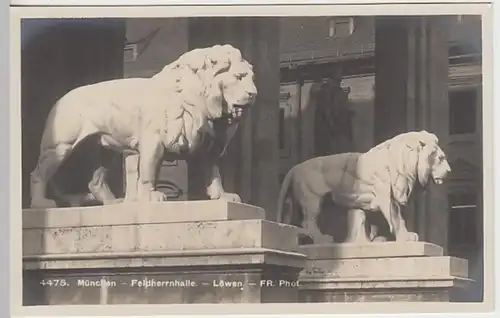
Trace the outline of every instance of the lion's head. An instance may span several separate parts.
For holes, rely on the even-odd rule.
[[[423,130],[415,132],[409,132],[398,136],[393,139],[392,147],[396,148],[401,146],[400,168],[400,172],[405,173],[411,178],[416,179],[422,186],[426,186],[430,176],[436,184],[442,184],[444,180],[451,170],[445,154],[438,144],[438,139],[436,135]]]
[[[401,134],[378,145],[369,151],[376,152],[384,151],[387,161],[387,165],[389,170],[394,197],[402,204],[406,203],[416,181],[425,187],[427,184],[430,177],[435,184],[442,184],[444,180],[451,170],[445,154],[438,144],[438,140],[437,136],[426,131],[415,131]]]
[[[207,95],[208,99],[213,101],[212,105],[208,105],[213,107],[212,113],[219,115],[219,106],[224,114],[229,116],[233,119],[237,120],[241,118],[245,110],[253,104],[257,95],[257,89],[254,82],[254,74],[252,65],[242,58],[240,51],[228,45],[223,46],[216,46],[212,48],[212,56],[210,57],[212,64],[215,59],[217,62],[214,67],[212,74],[214,74],[213,80],[209,84],[207,91]]]
[[[433,134],[423,131],[422,130],[420,139],[418,140],[419,144],[419,155],[417,171],[419,183],[423,186],[425,186],[430,176],[436,185],[442,184],[444,180],[451,171],[447,158],[445,154],[438,144],[438,138]]]
[[[243,115],[244,110],[253,105],[257,94],[257,90],[254,80],[254,74],[252,65],[242,58],[241,52],[230,45],[216,45],[212,47],[196,49],[183,54],[178,60],[165,67],[161,73],[166,74],[175,79],[175,83],[178,92],[184,91],[185,98],[191,100],[188,102],[204,109],[208,118],[215,119],[225,116],[238,121]]]

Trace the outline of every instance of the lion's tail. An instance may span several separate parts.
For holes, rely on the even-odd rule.
[[[294,168],[291,168],[285,176],[282,183],[278,199],[277,216],[277,222],[280,223],[286,223],[284,219],[283,213],[283,209],[285,202],[287,196],[289,192],[293,177],[293,172]],[[291,210],[290,213],[294,213]]]

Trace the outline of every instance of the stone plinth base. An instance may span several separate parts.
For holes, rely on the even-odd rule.
[[[308,255],[308,263],[300,275],[300,302],[367,302],[404,301],[450,301],[450,291],[455,288],[460,288],[469,283],[467,261],[459,258],[444,256],[441,247],[423,242],[382,242],[363,245],[345,243],[341,244],[315,245],[307,245],[300,248],[301,253]]]
[[[298,302],[298,275],[305,265],[306,256],[298,252],[297,228],[264,220],[264,210],[253,206],[219,201],[193,201],[189,202],[169,202],[149,204],[120,204],[107,206],[40,210],[28,209],[23,211],[24,305],[111,304],[228,303]]]

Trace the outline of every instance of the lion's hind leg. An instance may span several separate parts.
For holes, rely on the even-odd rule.
[[[320,229],[318,225],[318,216],[319,216],[322,199],[322,197],[314,193],[308,191],[303,194],[303,196],[299,202],[302,209],[304,219],[302,223],[302,233],[307,236],[311,237],[314,243],[314,244],[333,243],[334,239],[332,236],[323,234]]]
[[[114,158],[106,156],[108,151],[119,152],[121,151],[120,144],[108,135],[102,135],[99,139],[100,146],[98,150],[97,158],[96,162],[98,162],[92,175],[92,179],[88,182],[88,188],[91,194],[96,200],[105,205],[122,202],[124,199],[117,199],[107,182],[108,173],[108,169],[101,164],[108,165],[114,163]],[[134,169],[137,171],[137,164]],[[134,187],[138,187],[136,183]]]
[[[50,179],[55,173],[60,166],[73,150],[73,146],[69,144],[60,144],[55,147],[45,150],[40,154],[37,166],[31,174],[30,182],[31,190],[31,208],[52,208],[57,206],[55,201],[47,198],[46,197],[47,184]]]
[[[107,175],[108,170],[104,167],[100,166],[94,172],[91,180],[88,184],[88,188],[93,197],[98,201],[99,201],[104,205],[118,203],[122,201],[121,199],[117,199],[111,190],[109,186],[106,181]]]
[[[54,175],[58,169],[65,161],[81,141],[98,131],[93,127],[89,125],[83,127],[77,137],[78,138],[65,138],[61,139],[56,143],[50,146],[46,144],[43,146],[45,135],[42,138],[42,146],[37,165],[31,174],[30,181],[31,202],[30,206],[33,208],[52,208],[57,206],[56,202],[46,197],[47,184]],[[47,130],[43,133],[51,132],[53,130]]]

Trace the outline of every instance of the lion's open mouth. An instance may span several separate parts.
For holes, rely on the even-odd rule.
[[[245,112],[249,105],[238,105],[234,104],[231,110],[230,117],[233,120],[240,120],[243,116]]]
[[[438,185],[444,184],[443,183],[443,179],[441,178],[434,178],[434,182]]]

